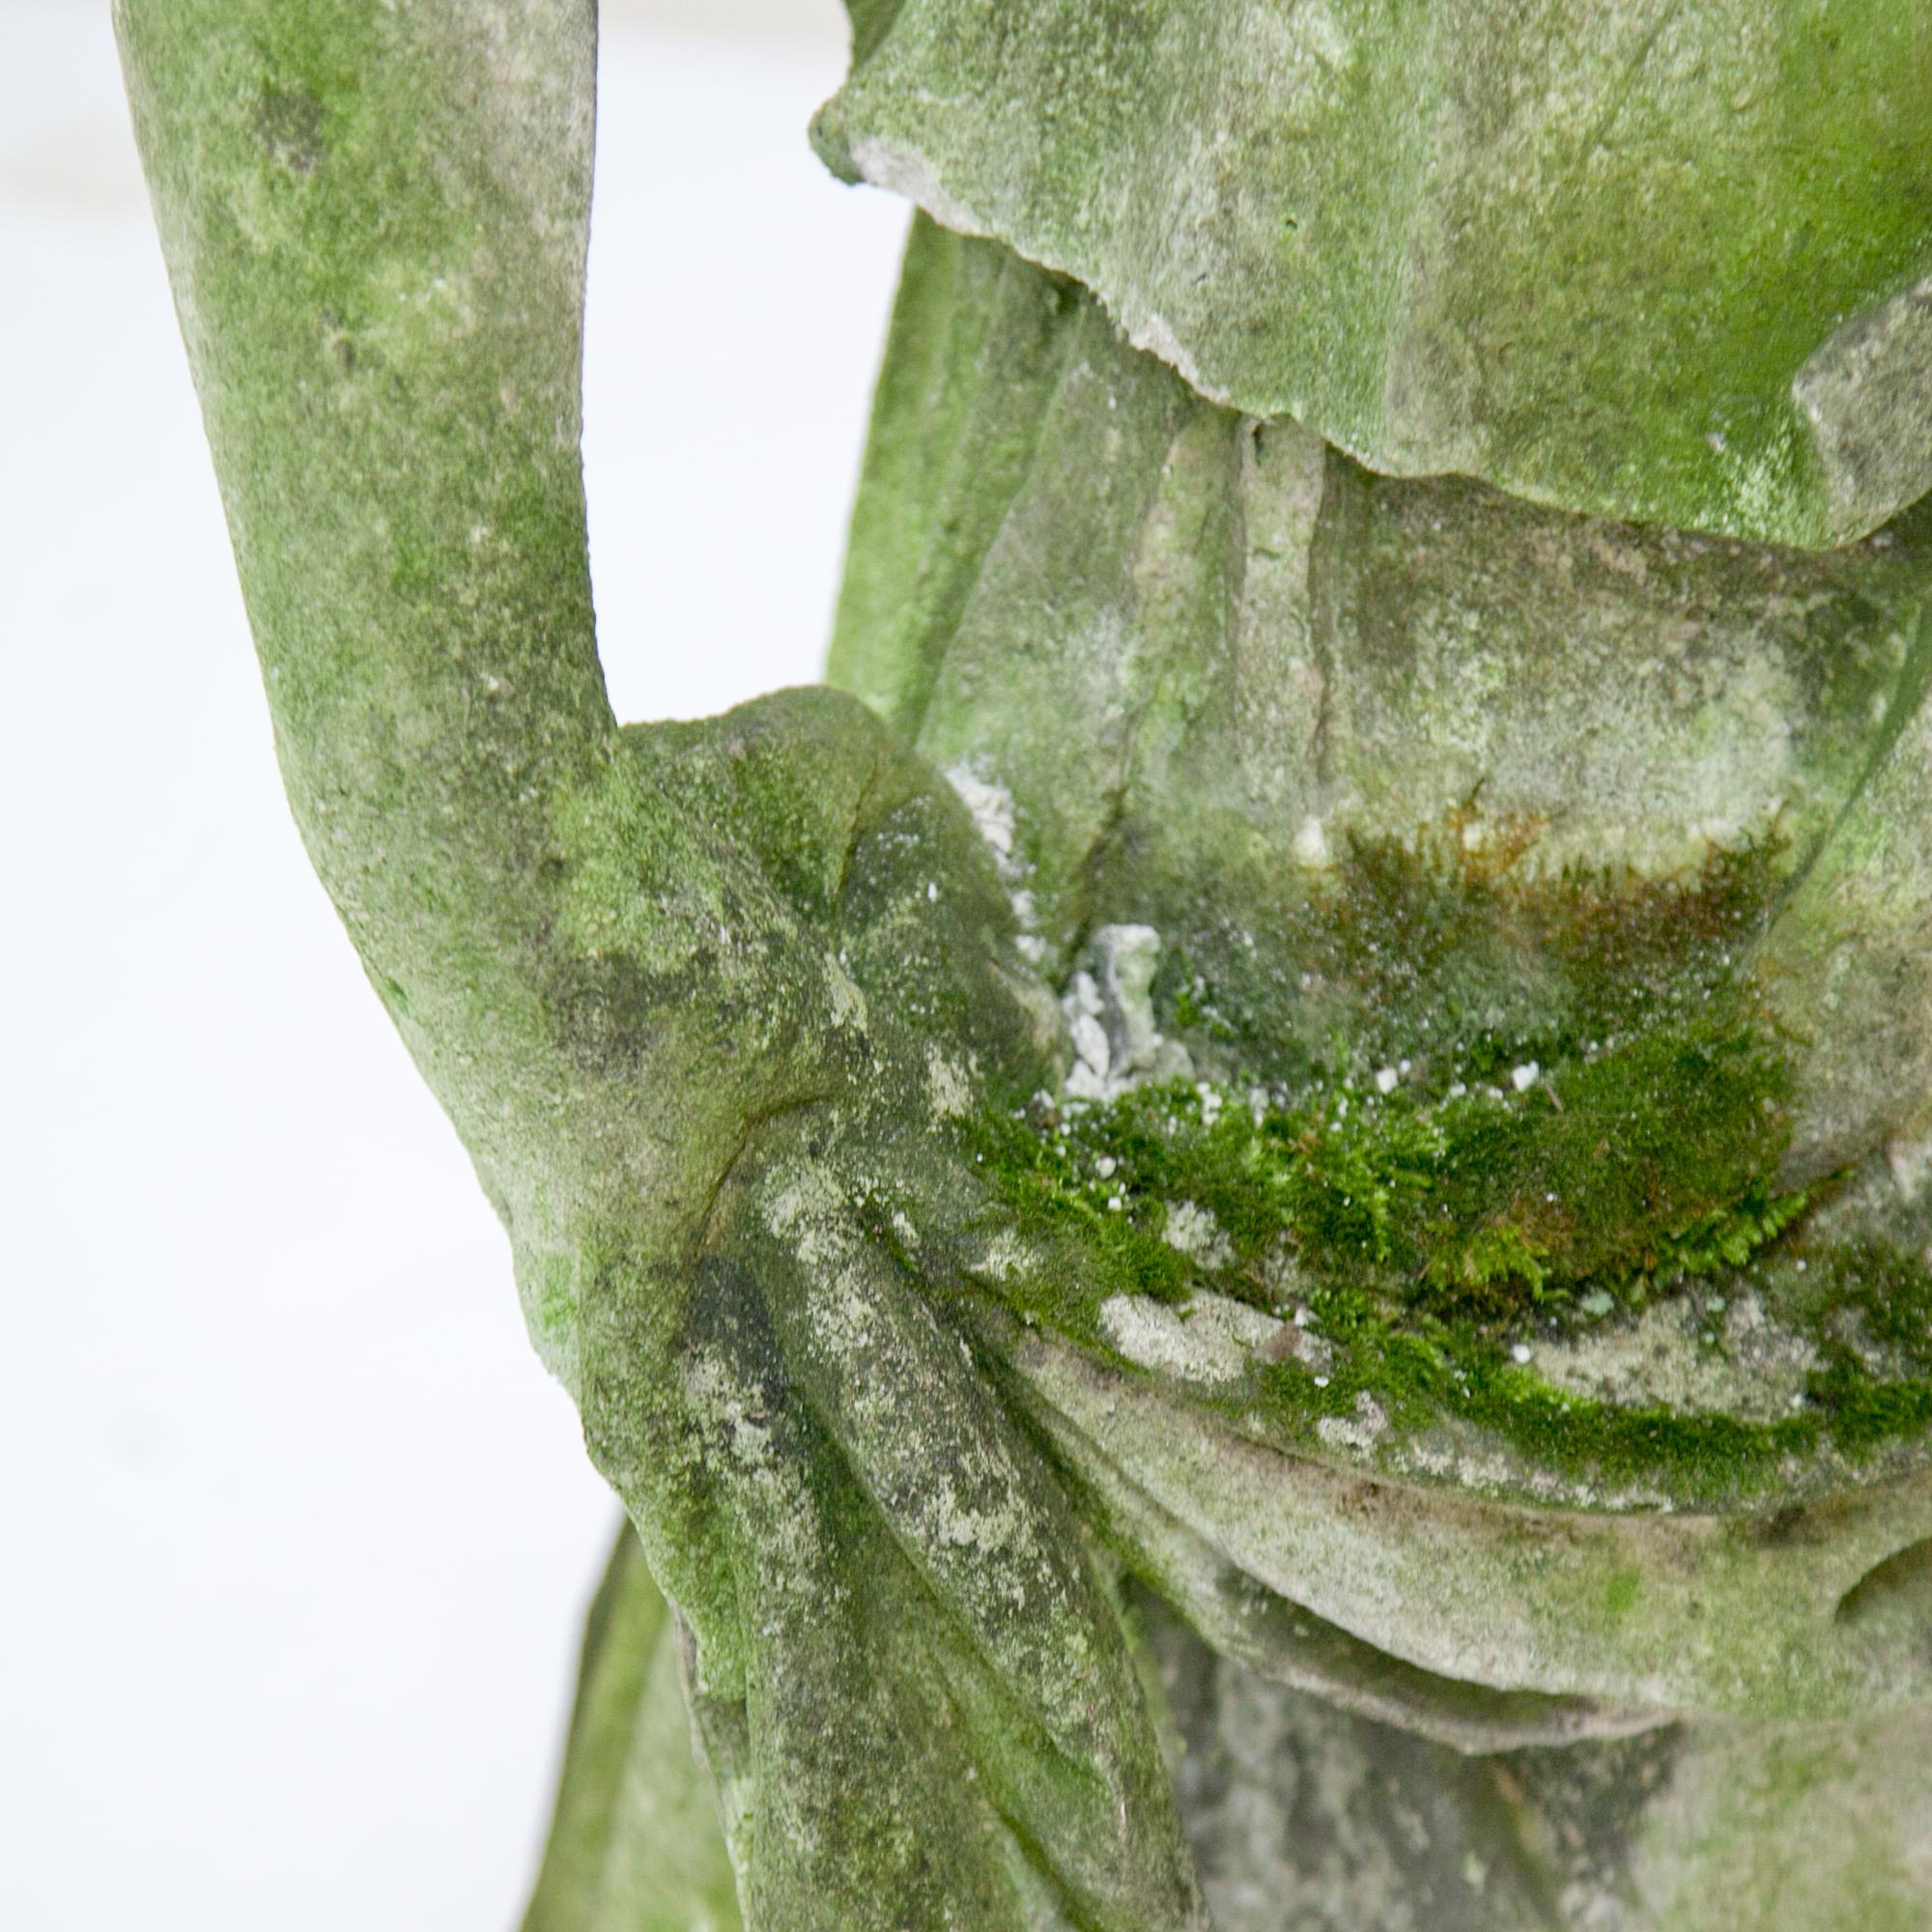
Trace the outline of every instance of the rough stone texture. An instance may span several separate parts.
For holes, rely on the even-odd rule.
[[[1529,1741],[1529,1728],[1437,1741],[1386,1706],[1378,1720],[1332,1693],[1314,1694],[1282,1651],[1206,1643],[1158,1598],[1135,1588],[1127,1607],[1163,1722],[1172,1773],[1216,1932],[1354,1932],[1363,1925],[1428,1932],[1725,1932],[1741,1924],[1791,1932],[1914,1932],[1923,1922],[1925,1845],[1932,1833],[1932,1789],[1923,1715],[1768,1738],[1752,1727],[1669,1723],[1634,1734]],[[693,1753],[676,1679],[674,1631],[626,1530],[593,1611],[555,1833],[526,1932],[733,1932],[738,1921],[708,1783]]]
[[[1771,1421],[1786,1413],[1803,1395],[1819,1351],[1809,1338],[1783,1325],[1748,1289],[1735,1296],[1686,1294],[1654,1305],[1627,1326],[1586,1333],[1540,1347],[1534,1355],[1539,1375],[1555,1387],[1607,1400],[1662,1400],[1675,1411],[1722,1413]],[[1720,1334],[1722,1350],[1710,1344]]]
[[[1715,848],[1776,839],[1786,895],[1761,945],[1764,985],[1795,1037],[1804,1093],[1788,1172],[1797,1179],[1845,1165],[1907,1124],[1932,1082],[1932,772],[1925,713],[1932,513],[1921,506],[1861,544],[1820,556],[1550,513],[1470,483],[1379,480],[1293,425],[1265,425],[1207,403],[1116,334],[1096,302],[1002,249],[923,225],[916,226],[874,422],[831,670],[940,763],[999,790],[1009,810],[1006,855],[1049,970],[1065,971],[1096,926],[1143,922],[1215,980],[1249,978],[1257,934],[1273,933],[1275,979],[1294,907],[1356,838],[1407,838],[1479,806],[1480,833],[1532,830],[1531,871],[1621,865],[1650,876],[1689,872]],[[1317,1009],[1289,991],[1281,997],[1284,1033]],[[1534,1000],[1533,977],[1515,964],[1510,1000]]]
[[[1328,0],[1288,8],[1262,0],[1050,0],[1016,11],[961,0],[902,0],[869,9],[850,81],[821,114],[816,138],[834,169],[904,193],[949,228],[994,238],[1095,290],[1127,334],[1210,397],[1261,417],[1291,416],[1384,473],[1463,472],[1557,506],[1814,547],[1861,536],[1932,486],[1932,352],[1921,283],[1932,266],[1932,23],[1916,0],[1747,0],[1685,6],[1678,0]]]
[[[298,825],[361,957],[505,1221],[533,1340],[581,1405],[588,1447],[636,1525],[594,1618],[554,1848],[531,1926],[628,1932],[640,1909],[729,1923],[707,1818],[670,1710],[672,1642],[745,1923],[755,1932],[1202,1932],[1208,1921],[1161,1740],[1195,1739],[1178,1777],[1215,1907],[1236,1928],[1288,1867],[1303,1922],[1490,1920],[1583,1924],[1605,1896],[1682,1932],[1755,1891],[1767,1927],[1922,1923],[1929,1820],[1890,1758],[1922,1754],[1932,1480],[1922,1466],[1924,1170],[1932,1022],[1924,608],[1932,511],[1820,556],[1558,514],[1476,484],[1378,479],[1303,429],[1223,410],[1119,337],[1094,298],[998,247],[917,229],[869,455],[835,665],[851,693],[789,692],[697,724],[617,727],[593,642],[576,436],[594,25],[589,2],[120,0],[129,91]],[[1697,1006],[1734,1005],[1794,1076],[1747,1089],[1739,1199],[1651,1233],[1698,1279],[1748,1264],[1762,1298],[1720,1375],[1652,1374],[1623,1329],[1550,1373],[1606,1373],[1641,1434],[1729,1415],[1752,1363],[1783,1375],[1796,1321],[1832,1360],[1800,1393],[1838,1402],[1863,1437],[1807,1436],[1753,1489],[1692,1461],[1600,1475],[1352,1382],[1360,1338],[1315,1333],[1316,1258],[1289,1252],[1224,1294],[1242,1201],[1204,1184],[1134,1250],[1124,1200],[1050,1226],[1022,1218],[983,1129],[1054,1122],[1084,1066],[1099,1108],[1168,1082],[1203,1131],[1254,1119],[1321,1060],[1366,1108],[1450,1079],[1401,1037],[1454,1010],[1489,1031],[1494,1105],[1556,1119],[1601,1061],[1574,1021],[1591,998]],[[1913,20],[1865,9],[1829,45],[1792,5],[1722,56],[1843,60],[1889,159],[1801,127],[1841,187],[1850,242],[1793,226],[1806,301],[1904,244],[1883,203],[1918,152],[1888,117],[1922,48]],[[1867,451],[1861,398],[1918,409],[1917,295],[1821,348],[1794,301],[1820,466],[1860,517],[1911,481],[1902,440]],[[1646,78],[1687,73],[1716,16],[1659,15],[1578,181],[1705,126]],[[1043,34],[1112,23],[1103,80],[1208,12],[1074,6],[975,14],[953,51],[1004,36],[1020,102]],[[1455,844],[1395,919],[1323,951],[1361,851],[1421,852],[1427,833]],[[957,12],[880,0],[854,13],[863,88]],[[1730,923],[1711,891],[1648,894],[1729,850],[1760,856],[1762,895]],[[1808,1255],[1899,1283],[1898,1302],[1804,1299]],[[1157,1587],[1230,1662],[1139,1629],[1121,1592]],[[1556,924],[1610,928],[1595,993],[1562,968]],[[1717,487],[1628,397],[1665,488]],[[1601,54],[1585,14],[1553,9],[1544,71]],[[1345,1394],[1293,1426],[1262,1405],[1275,1373]],[[1531,1297],[1521,1243],[1471,1286]],[[1779,1867],[1764,1847],[1824,1834],[1843,1855]],[[1721,359],[1756,298],[1746,275],[1710,339]],[[1439,1368],[1454,1336],[1418,1325],[1393,1340]],[[1573,370],[1579,405],[1621,394],[1595,361]],[[1467,87],[1433,9],[1430,71]],[[1500,1386],[1545,1399],[1526,1340]],[[1096,126],[1122,104],[1101,92],[1062,97]],[[1626,1091],[1613,1131],[1669,1110]],[[1779,432],[1747,396],[1752,463]],[[1696,972],[1669,948],[1701,920]]]
[[[1616,1827],[1666,1775],[1680,1744],[1669,1730],[1623,1743],[1504,1756],[1465,1756],[1342,1711],[1216,1655],[1168,1614],[1150,1605],[1144,1614],[1175,1728],[1182,1742],[1176,1779],[1217,1932],[1353,1932],[1364,1924],[1403,1932],[1537,1932],[1562,1925],[1621,1926],[1629,1920],[1601,1915],[1602,1906],[1618,1906],[1630,1849]],[[1559,1782],[1574,1791],[1586,1765],[1604,1786],[1579,1812],[1595,1842],[1586,1848],[1533,1830],[1547,1819],[1523,1789],[1518,1766],[1571,1770]],[[1563,1911],[1556,1901],[1565,1889],[1600,1916]]]
[[[1090,299],[1005,250],[916,229],[861,502],[834,672],[1002,804],[1002,867],[1024,890],[1040,958],[1066,971],[1097,931],[1150,927],[1216,976],[1239,947],[1277,970],[1281,1033],[1305,1023],[1310,974],[1293,975],[1295,884],[1331,874],[1351,838],[1410,836],[1480,796],[1490,826],[1534,825],[1531,862],[1551,870],[1607,861],[1665,876],[1727,842],[1781,839],[1777,888],[1753,960],[1791,1029],[1804,1084],[1789,1171],[1799,1177],[1894,1148],[1817,1215],[1819,1232],[1884,1226],[1918,1184],[1909,1122],[1927,1093],[1921,637],[1927,576],[1922,511],[1826,559],[1548,514],[1467,485],[1378,482],[1306,438],[1216,411],[1117,340]],[[1903,1609],[1889,1638],[1837,1611],[1874,1566],[1918,1604],[1906,1555],[1924,1535],[1922,1480],[1862,1507],[1608,1524],[1507,1510],[1479,1523],[1414,1481],[1603,1511],[1667,1512],[1687,1500],[1672,1483],[1607,1486],[1521,1462],[1493,1442],[1385,1430],[1370,1406],[1315,1432],[1337,1460],[1370,1460],[1406,1482],[1340,1486],[1273,1454],[1253,1379],[1206,1416],[1186,1412],[1188,1390],[1238,1380],[1239,1343],[1191,1329],[1190,1309],[1122,1295],[1100,1305],[1107,1341],[1164,1392],[1073,1369],[1043,1337],[1020,1347],[1043,1414],[1146,1573],[1201,1607],[1244,1574],[1446,1679],[1670,1708],[1828,1714],[1924,1696]],[[1752,1292],[1709,1293],[1588,1343],[1522,1350],[1559,1391],[1577,1384],[1579,1354],[1618,1365],[1597,1388],[1634,1412],[1768,1419],[1803,1390],[1810,1343]],[[1827,1499],[1861,1477],[1833,1458],[1779,1472],[1783,1498]],[[1071,742],[1056,722],[1070,687],[1089,731]],[[1533,983],[1530,955],[1512,956],[1515,996]],[[1198,1530],[1223,1561],[1179,1553]],[[1324,1694],[1360,1697],[1331,1663]],[[1776,1278],[1802,1283],[1804,1252]],[[1647,1350],[1642,1327],[1678,1341]]]
[[[1932,1480],[1925,1477],[1858,1494],[1724,1515],[1682,1513],[1655,1500],[1554,1493],[1542,1509],[1519,1501],[1522,1477],[1495,1456],[1498,1495],[1485,1495],[1478,1453],[1402,1479],[1279,1447],[1154,1378],[1110,1369],[1037,1332],[1008,1345],[1044,1428],[1125,1559],[1212,1631],[1227,1621],[1214,1599],[1256,1586],[1357,1640],[1449,1685],[1586,1700],[1609,1713],[1608,1729],[1687,1711],[1766,1721],[1810,1722],[1932,1705],[1932,1661],[1922,1641],[1932,1578],[1920,1559],[1932,1536]]]

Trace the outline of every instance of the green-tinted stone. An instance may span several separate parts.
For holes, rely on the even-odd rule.
[[[1198,1932],[1198,1894],[1106,1578],[1041,1455],[876,1223],[881,1180],[913,1186],[928,1222],[970,1179],[937,1129],[979,1098],[1022,1096],[1051,1072],[1052,1005],[1014,950],[1009,908],[962,804],[849,696],[785,693],[706,723],[619,730],[604,696],[592,633],[578,446],[582,285],[589,186],[594,12],[587,0],[537,0],[512,11],[344,0],[124,0],[117,14],[131,99],[298,826],[376,986],[469,1148],[509,1236],[533,1337],[579,1402],[592,1458],[623,1497],[653,1577],[691,1634],[690,1692],[748,1925],[792,1932],[894,1932],[953,1920],[985,1932],[1043,1932],[1043,1899],[1099,1932]],[[612,1750],[585,1732],[544,1910],[570,1923],[582,1863],[617,1856],[599,1815]],[[640,1668],[645,1715],[662,1719],[666,1658],[593,1660],[591,1704],[615,1723]],[[709,1911],[715,1872],[656,1850],[658,1880]]]
[[[1932,1698],[1923,1636],[1932,1528],[1928,946],[1925,512],[1824,557],[1560,515],[1480,485],[1381,479],[1292,424],[1235,414],[1122,342],[1094,298],[1003,249],[918,230],[885,376],[836,661],[853,696],[791,692],[700,724],[619,729],[604,702],[590,630],[576,440],[592,14],[586,0],[500,9],[122,0],[129,85],[298,822],[373,980],[466,1141],[509,1234],[533,1334],[581,1405],[588,1447],[636,1524],[600,1605],[537,1926],[728,1920],[719,1845],[758,1932],[1201,1932],[1178,1790],[1208,1860],[1231,1815],[1158,1741],[1227,1745],[1160,1677],[1123,1566],[1247,1668],[1463,1753],[1573,1751],[1622,1785],[1550,1772],[1542,1794],[1431,1774],[1442,1846],[1521,1844],[1509,1911],[1557,1881],[1529,1833],[1582,1791],[1605,1843],[1643,1806],[1651,1768],[1717,1767],[1654,1814],[1615,1884],[1672,1926],[1710,1922],[1740,1884],[1811,1932],[1838,1889],[1875,1925],[1910,1910],[1911,1789],[1843,1861],[1777,1883],[1740,1873],[1809,1801],[1884,1811],[1860,1779]],[[1111,21],[1113,76],[1154,14],[1094,7],[998,15],[1017,84],[1045,22]],[[1650,1744],[1682,1715],[1839,1727],[1836,1745]],[[881,0],[855,10],[862,78],[936,12]],[[1911,305],[1861,335],[1878,376],[1910,372]],[[717,1827],[677,1746],[677,1675],[717,1793]],[[1317,1756],[1328,1822],[1353,1762],[1341,1723]],[[1383,1788],[1360,1814],[1367,1846],[1406,1803]],[[1411,1861],[1408,1903],[1444,1880],[1442,1859]],[[1848,421],[1842,368],[1812,388]]]
[[[1778,1034],[1796,1081],[1782,1186],[1817,1179],[1908,1129],[1932,1092],[1932,766],[1925,736],[1932,511],[1915,509],[1862,543],[1821,555],[1561,515],[1467,482],[1379,479],[1293,426],[1264,425],[1199,399],[1153,358],[1122,343],[1094,300],[996,246],[916,226],[874,423],[831,668],[955,779],[990,836],[1034,952],[1064,986],[1099,934],[1149,927],[1158,936],[1153,1023],[1224,1082],[1365,1088],[1400,1065],[1406,1092],[1502,1083],[1528,1063],[1554,1076],[1682,1022],[1730,986]]]
[[[1203,393],[1259,417],[1292,416],[1380,472],[1463,472],[1544,503],[1788,544],[1822,547],[1863,535],[1932,486],[1932,24],[1919,0],[1051,0],[1018,9],[964,0],[905,0],[867,10],[851,80],[819,118],[817,142],[835,169],[901,191],[951,228],[998,240],[1095,290],[1130,339],[1171,362]]]
[[[522,1932],[740,1932],[735,1881],[717,1816],[717,1798],[707,1769],[696,1756],[680,1678],[676,1620],[651,1580],[637,1539],[625,1524],[590,1611],[552,1833]]]

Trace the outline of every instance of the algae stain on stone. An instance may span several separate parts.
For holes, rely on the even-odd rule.
[[[1070,975],[1065,1013],[1095,1036],[1064,1091],[957,1125],[1037,1261],[981,1285],[1033,1321],[1209,1403],[1312,1442],[1378,1457],[1452,1419],[1498,1435],[1538,1466],[1707,1496],[1757,1490],[1822,1446],[1857,1463],[1910,1438],[1932,1415],[1932,1328],[1910,1312],[1932,1303],[1932,1274],[1916,1251],[1811,1234],[1807,1211],[1838,1184],[1787,1192],[1777,1179],[1794,1105],[1784,1038],[1744,963],[1779,893],[1785,854],[1776,843],[1711,852],[1698,874],[1669,879],[1527,871],[1536,827],[1481,825],[1474,817],[1404,847],[1350,843],[1257,955],[1279,971],[1229,992],[1149,927],[1142,952],[1162,951],[1145,1031],[1191,1051],[1187,1078],[1097,1080],[1092,1061],[1109,1041],[1094,972]],[[1617,1360],[1620,1336],[1682,1303],[1686,1347],[1713,1356],[1691,1401],[1636,1374],[1599,1388],[1561,1364],[1599,1336]],[[1472,963],[1492,953],[1519,979],[1543,979],[1535,1011],[1472,1025]],[[1740,1399],[1753,1361],[1775,1343],[1782,1365],[1776,1404]],[[1327,1026],[1286,1054],[1278,1039],[1307,1018],[1297,1000],[1329,1000]],[[1844,1337],[1898,1336],[1883,1361]],[[1603,1607],[1614,1619],[1634,1604],[1618,1581]]]
[[[1642,1580],[1642,1572],[1634,1567],[1617,1572],[1610,1579],[1605,1590],[1605,1614],[1613,1621],[1620,1620],[1629,1614],[1634,1605],[1640,1593]]]

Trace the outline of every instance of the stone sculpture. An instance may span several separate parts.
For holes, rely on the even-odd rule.
[[[631,1519],[592,1617],[556,1825],[529,1932],[1284,1928],[1919,1928],[1932,1918],[1932,14],[1905,0],[1411,2],[1407,0],[853,0],[854,75],[813,130],[829,162],[916,201],[825,690],[783,693],[700,724],[617,725],[596,663],[578,459],[580,327],[595,77],[592,0],[116,0],[133,110],[298,823],[377,991],[456,1125],[510,1237],[527,1326]]]

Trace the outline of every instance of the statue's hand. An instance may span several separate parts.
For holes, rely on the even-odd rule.
[[[715,863],[668,853],[644,806],[591,814],[608,846],[572,864],[603,907],[605,1051],[636,1050],[642,1107],[687,1165],[677,1201],[604,1199],[593,1225],[570,1227],[572,1358],[593,1457],[626,1500],[659,1577],[694,1629],[693,1699],[755,1922],[791,1927],[1014,1926],[1183,1927],[1199,1910],[1151,1728],[1111,1598],[1055,1480],[943,1305],[980,1208],[971,1166],[946,1131],[952,1113],[1043,1078],[1054,1021],[1014,951],[1007,901],[962,806],[853,700],[796,691],[705,723],[626,733],[624,777],[639,801],[678,799],[685,832]],[[703,876],[726,882],[689,961],[661,957],[663,895]],[[712,1119],[724,1093],[739,1131],[728,1146],[674,1122]],[[665,998],[665,974],[690,974],[675,1001]]]

